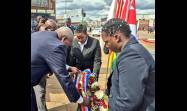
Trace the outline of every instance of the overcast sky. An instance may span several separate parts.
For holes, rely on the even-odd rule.
[[[69,10],[79,9],[83,8],[85,10],[86,14],[87,17],[94,18],[106,16],[108,15],[109,9],[112,2],[112,0],[66,0],[67,1],[73,1],[71,2],[66,2],[66,9]],[[155,14],[155,0],[136,0],[137,8],[137,14]],[[56,2],[57,13],[56,11],[57,16],[62,15],[63,15],[65,8],[65,0],[61,0],[56,0],[57,4]]]

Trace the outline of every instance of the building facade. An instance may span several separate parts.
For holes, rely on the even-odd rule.
[[[54,11],[56,11],[55,8],[56,7],[55,4],[55,0],[31,0],[31,16],[33,17],[39,15],[47,16],[54,17],[55,17],[56,12]]]

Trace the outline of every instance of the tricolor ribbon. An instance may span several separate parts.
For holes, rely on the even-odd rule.
[[[93,95],[95,92],[99,90],[99,88],[97,84],[98,84],[96,80],[96,76],[93,72],[92,74],[90,69],[85,69],[87,70],[80,71],[80,72],[77,76],[74,81],[74,83],[79,93],[83,98],[87,99],[91,99],[92,102],[91,107],[91,108],[81,105],[81,111],[103,111],[98,109],[102,108],[107,109],[108,109],[107,101],[106,103],[105,100],[98,100],[98,98]],[[99,104],[95,104],[94,101],[98,101],[97,103]]]

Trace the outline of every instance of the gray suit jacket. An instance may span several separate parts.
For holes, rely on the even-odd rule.
[[[80,96],[77,91],[73,82],[68,73],[66,69],[66,48],[62,43],[57,37],[57,33],[55,32],[43,31],[45,32],[36,32],[31,35],[31,82],[32,86],[34,86],[38,84],[42,77],[51,71],[54,72],[57,78],[64,90],[68,98],[71,102],[76,102],[79,98]]]
[[[108,81],[112,83],[109,85],[108,90],[110,90],[109,99],[109,104],[111,111],[148,111],[148,107],[150,110],[153,104],[154,104],[155,92],[155,63],[150,53],[140,44],[138,42],[134,37],[131,37],[129,41],[126,45],[123,50],[119,55],[117,61],[116,67],[112,74],[111,75],[111,80]],[[152,111],[155,109],[153,107]]]
[[[84,70],[85,69],[90,68],[92,72],[96,72],[94,73],[99,74],[101,65],[101,49],[99,41],[97,39],[90,37],[88,37],[87,43],[84,47],[82,52],[81,53],[80,46],[78,43],[77,39],[74,39],[71,49],[70,56],[70,65],[73,66],[74,66],[80,69],[80,70]]]

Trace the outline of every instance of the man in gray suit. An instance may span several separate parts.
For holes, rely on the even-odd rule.
[[[87,27],[84,25],[80,24],[77,28],[75,32],[76,37],[73,42],[71,49],[70,56],[70,66],[74,66],[81,70],[87,69],[87,68],[91,69],[91,71],[97,74],[97,77],[99,77],[99,75],[101,64],[101,49],[100,45],[99,40],[96,39],[89,36],[88,37],[87,31]]]
[[[75,87],[71,78],[66,69],[66,46],[64,45],[69,45],[72,43],[73,39],[73,34],[71,30],[67,27],[62,27],[54,31],[45,31],[32,33],[31,38],[31,111],[38,111],[36,101],[36,99],[33,87],[37,85],[38,85],[41,80],[47,73],[52,72],[55,74],[63,89],[67,96],[71,103],[72,102],[76,102],[80,104],[87,105],[89,105],[89,100],[84,99],[80,96]]]
[[[153,58],[149,52],[136,40],[134,36],[131,35],[131,32],[129,26],[124,20],[120,19],[111,19],[103,26],[102,31],[102,38],[105,43],[106,43],[106,47],[115,52],[118,53],[116,65],[108,81],[109,99],[109,107],[111,111],[153,111],[155,110],[154,106],[155,96],[155,63]]]

